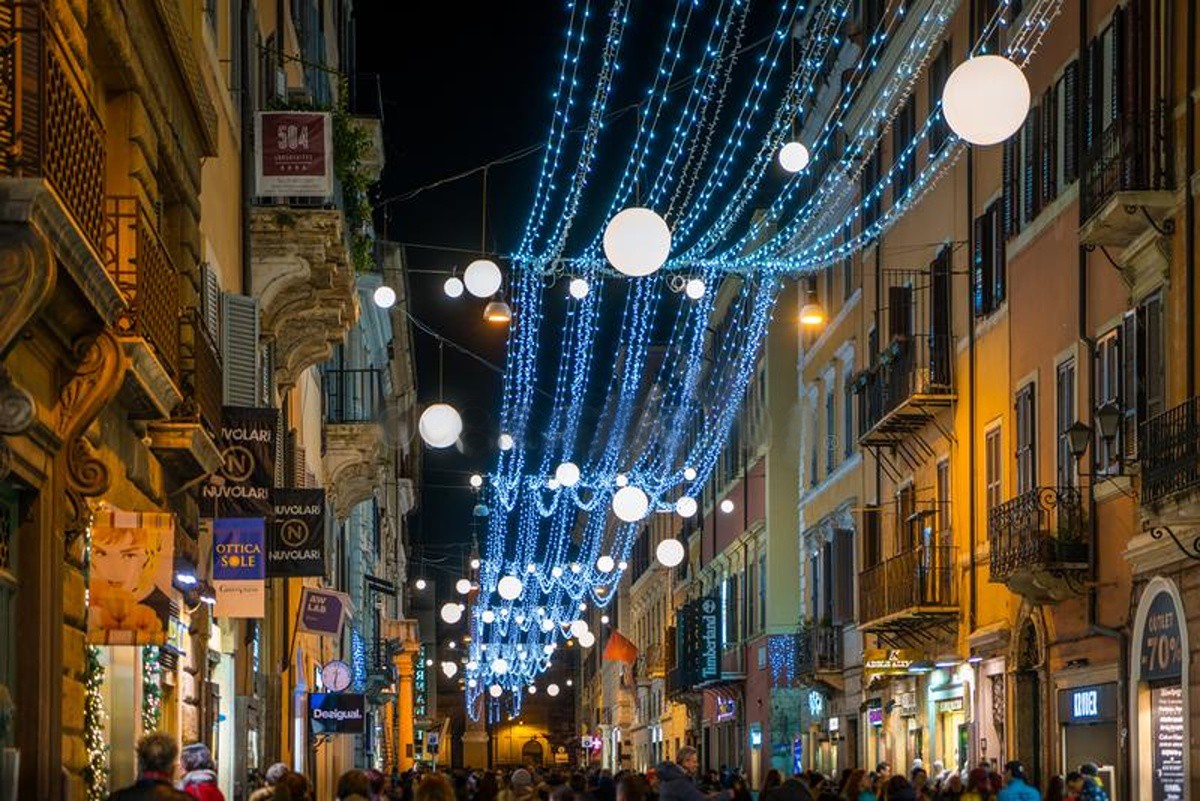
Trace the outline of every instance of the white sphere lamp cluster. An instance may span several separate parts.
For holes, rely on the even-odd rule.
[[[657,559],[664,567],[671,568],[678,566],[686,556],[684,545],[677,539],[671,538],[666,538],[657,545],[655,553]]]
[[[608,222],[603,237],[603,249],[607,259],[617,271],[630,277],[645,277],[658,271],[667,260],[671,245],[671,232],[663,218],[650,209],[642,207],[630,207],[619,212]]]

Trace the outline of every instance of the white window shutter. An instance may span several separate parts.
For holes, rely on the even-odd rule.
[[[221,344],[224,361],[224,401],[226,405],[252,407],[258,405],[258,388],[260,371],[259,356],[259,320],[257,300],[246,296],[226,293],[222,297],[222,316],[224,324],[221,331]]]
[[[201,268],[201,308],[205,326],[214,342],[220,342],[220,318],[221,292],[215,269],[208,263],[202,263]]]

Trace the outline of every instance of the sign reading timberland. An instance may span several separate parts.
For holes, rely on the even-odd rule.
[[[269,518],[272,513],[271,495],[275,470],[276,435],[279,411],[273,408],[224,407],[220,440],[223,464],[203,490],[201,514],[214,517],[254,517]]]
[[[309,699],[310,734],[362,734],[365,730],[365,695],[357,693],[311,693]]]
[[[320,489],[275,489],[273,493],[273,522],[267,555],[266,577],[322,577],[326,575],[325,545],[325,491]]]
[[[332,118],[329,112],[297,111],[264,111],[255,114],[255,147],[256,193],[261,196],[312,197],[330,197],[333,193],[333,171]]]
[[[722,647],[720,623],[720,606],[715,596],[706,596],[687,602],[676,614],[676,644],[677,662],[681,687],[687,688],[721,679],[720,658]]]

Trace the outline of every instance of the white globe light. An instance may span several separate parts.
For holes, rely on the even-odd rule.
[[[447,661],[442,663],[441,667],[444,674],[447,678],[452,678],[457,674],[458,670],[457,664],[451,661]]]
[[[488,609],[483,611],[481,615],[481,620],[486,624],[492,624],[495,620],[495,614],[493,610]]]
[[[394,289],[386,285],[381,285],[374,290],[373,295],[373,301],[378,308],[385,309],[389,309],[396,304],[397,295]]]
[[[501,433],[498,439],[498,446],[501,451],[509,451],[514,447],[515,442],[511,434],[505,433]]]
[[[668,538],[663,540],[657,545],[655,554],[658,561],[665,567],[671,568],[679,565],[683,560],[685,556],[685,549],[682,543],[678,539]]]
[[[503,691],[502,687],[498,684],[494,684],[489,687],[489,692],[490,696],[494,698],[498,698],[502,695]]]
[[[727,514],[732,512],[734,509],[734,503],[731,499],[725,498],[727,499],[722,500],[719,505],[720,511]]]
[[[581,601],[578,606],[579,611],[586,611],[587,607],[586,601],[585,603]]]
[[[623,560],[618,563],[618,569],[619,569],[623,571],[627,569],[628,565],[629,564],[625,561]]]
[[[577,638],[581,636],[589,631],[589,627],[586,621],[582,619],[577,619],[570,624],[570,631],[571,635]]]
[[[472,488],[478,489],[482,487],[483,483],[483,477],[478,474],[472,474],[469,479],[469,483]]]
[[[620,487],[624,487],[628,485],[628,478],[623,474],[617,474],[615,478],[615,482],[616,486]]]
[[[706,291],[706,284],[701,278],[691,278],[686,283],[684,289],[685,295],[689,298],[695,300],[703,298]]]
[[[426,588],[427,582],[422,578],[418,578],[415,583],[416,590],[422,590]]]
[[[546,656],[551,655],[556,650],[556,646],[552,643],[543,646],[543,651]]]
[[[698,504],[695,498],[686,495],[679,498],[675,504],[675,510],[678,515],[685,518],[689,518],[695,515],[698,510]]]
[[[605,573],[610,573],[615,569],[616,565],[611,556],[605,555],[601,555],[597,560],[596,566],[598,571]]]
[[[1029,111],[1031,96],[1028,82],[1020,67],[1005,57],[994,55],[981,55],[969,59],[955,68],[945,83],[942,99],[943,111],[947,124],[953,132],[969,143],[977,145],[993,145],[1008,139],[1020,129]]]
[[[695,468],[689,466],[684,468],[683,473],[684,480],[691,481],[695,480],[698,474]]]
[[[664,220],[652,210],[641,207],[632,207],[623,210],[613,217],[606,227],[603,238],[603,248],[607,259],[616,270],[631,277],[643,277],[654,273],[664,264],[670,252],[671,232]]]
[[[608,615],[602,615],[600,621],[601,619],[601,623],[607,625],[610,621],[610,619]]]
[[[536,694],[537,690],[537,689],[536,685],[530,685],[528,688],[527,692],[532,695],[532,694]]]
[[[792,141],[785,144],[778,153],[778,159],[782,168],[789,173],[797,173],[807,168],[810,158],[809,150],[802,142]]]
[[[424,442],[431,447],[438,448],[446,448],[452,446],[458,439],[462,431],[463,426],[461,417],[455,408],[445,403],[435,403],[426,408],[420,417],[418,427],[420,435]]]
[[[547,480],[547,487],[552,490],[557,490],[561,485],[558,479],[554,477]]]
[[[573,686],[573,679],[569,678],[565,681],[566,686],[570,687]]]
[[[443,621],[448,624],[455,624],[462,618],[462,610],[458,604],[450,602],[445,604],[441,607],[440,614]]]
[[[520,596],[523,589],[523,585],[520,579],[512,575],[506,575],[500,579],[497,585],[497,591],[501,598],[510,601],[514,600]]]
[[[474,296],[480,298],[487,298],[492,296],[500,289],[502,282],[502,274],[498,265],[493,261],[486,259],[479,259],[470,263],[464,272],[463,279],[467,291]]]
[[[474,660],[468,660],[465,664],[467,671],[475,671],[478,667],[478,663]]]
[[[649,500],[645,493],[639,488],[634,486],[624,486],[614,494],[612,501],[612,509],[614,513],[620,520],[630,523],[637,522],[643,519],[649,513]]]
[[[580,471],[577,465],[570,461],[566,461],[558,465],[555,474],[555,478],[562,486],[571,487],[578,483],[580,479]]]
[[[473,678],[469,678],[467,682],[468,687],[474,689],[477,685],[477,680]]]
[[[590,288],[588,281],[579,277],[575,277],[569,282],[568,289],[570,296],[576,299],[583,299],[588,295]]]
[[[445,281],[443,285],[443,290],[446,295],[451,298],[457,298],[461,297],[464,291],[464,284],[462,280],[456,276],[452,276]]]
[[[554,566],[551,571],[552,578],[560,578],[563,574],[563,569],[559,566]]]
[[[509,669],[509,665],[506,659],[502,657],[498,657],[492,661],[490,666],[493,673],[497,675],[503,675],[507,673]]]
[[[554,624],[552,620],[548,618],[543,618],[540,625],[542,631],[549,632],[554,628]]]
[[[585,632],[577,638],[580,645],[584,648],[591,648],[595,643],[595,636],[591,631]]]
[[[560,689],[558,685],[552,683],[547,686],[546,691],[548,695],[552,697],[556,697],[559,693]]]
[[[575,574],[581,572],[581,566],[576,562],[572,562],[569,567],[571,572]]]
[[[537,569],[536,565],[532,563],[526,565],[526,572],[531,575],[536,573]]]
[[[479,569],[481,563],[478,558],[474,558],[470,560],[470,567],[475,570]]]
[[[465,578],[457,580],[455,587],[457,592],[464,595],[469,593],[471,590],[471,581]]]

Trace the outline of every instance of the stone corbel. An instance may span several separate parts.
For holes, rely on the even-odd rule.
[[[108,328],[91,338],[80,338],[73,347],[76,363],[75,370],[61,391],[57,409],[58,429],[64,443],[66,508],[67,514],[64,528],[69,554],[72,546],[88,525],[90,514],[87,499],[100,496],[108,490],[111,480],[107,466],[98,457],[84,434],[99,414],[120,390],[128,363],[117,337]]]

